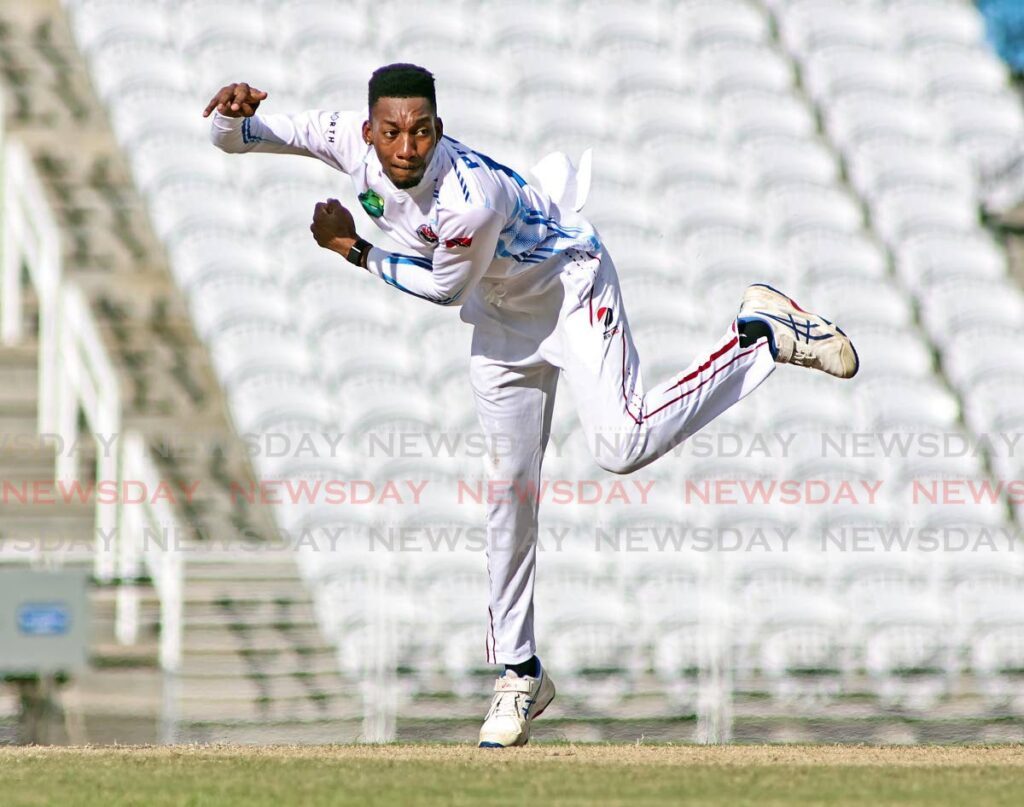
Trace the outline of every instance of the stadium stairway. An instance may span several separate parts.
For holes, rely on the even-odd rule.
[[[58,0],[0,5],[0,78],[3,84],[7,136],[16,137],[28,147],[61,230],[65,277],[72,277],[85,293],[124,392],[125,426],[144,434],[164,482],[194,486],[195,496],[176,496],[176,516],[187,534],[177,539],[185,558],[183,655],[180,675],[171,678],[158,666],[160,600],[145,580],[140,586],[140,633],[137,645],[121,646],[113,634],[117,586],[94,586],[91,595],[94,626],[91,669],[66,688],[61,699],[66,719],[53,736],[72,742],[143,742],[169,738],[177,741],[296,742],[353,740],[362,718],[361,700],[345,690],[331,646],[319,635],[309,597],[286,543],[269,552],[278,537],[270,507],[230,493],[235,485],[247,490],[254,480],[246,448],[233,429],[206,352],[194,334],[185,305],[168,273],[166,257],[154,234],[71,37]],[[0,348],[0,434],[23,437],[0,446],[0,479],[14,484],[54,478],[55,447],[36,440],[37,322],[31,290],[26,286],[24,318],[29,336],[22,345]],[[0,563],[92,566],[94,505],[34,505],[0,502]],[[91,447],[80,452],[77,465],[87,480],[95,455]],[[4,717],[10,717],[13,699],[0,697],[0,742],[4,742]]]

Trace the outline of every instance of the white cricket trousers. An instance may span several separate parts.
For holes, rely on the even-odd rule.
[[[643,467],[679,444],[752,391],[771,374],[775,366],[765,337],[748,347],[740,348],[735,320],[722,338],[678,375],[645,391],[637,352],[630,333],[614,265],[607,253],[570,250],[515,278],[495,283],[484,278],[464,305],[461,318],[474,325],[470,374],[479,420],[489,446],[502,447],[489,455],[488,564],[490,595],[486,649],[488,663],[515,664],[529,659],[536,652],[533,612],[539,496],[522,494],[539,489],[543,454],[549,437],[557,381],[561,372],[569,384],[587,440],[601,468],[623,475]]]

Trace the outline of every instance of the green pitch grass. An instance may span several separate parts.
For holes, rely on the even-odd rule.
[[[26,805],[116,805],[214,807],[230,805],[394,805],[425,804],[492,805],[699,804],[703,805],[884,804],[954,805],[1021,804],[1024,781],[1024,746],[918,747],[600,745],[538,744],[521,749],[489,750],[461,746],[417,745],[291,747],[182,747],[0,748],[0,802],[7,807]]]

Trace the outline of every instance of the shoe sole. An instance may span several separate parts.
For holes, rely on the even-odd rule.
[[[839,378],[848,379],[853,378],[858,373],[860,365],[859,356],[852,341],[839,326],[819,315],[802,308],[797,302],[783,292],[765,283],[756,283],[749,286],[741,305],[741,312],[743,305],[747,305],[749,292],[751,288],[765,289],[783,300],[799,313],[819,319],[840,334],[849,346],[854,358],[854,366],[852,372],[846,376],[833,376]]]

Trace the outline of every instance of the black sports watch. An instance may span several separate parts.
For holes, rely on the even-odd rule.
[[[369,242],[362,238],[357,236],[354,243],[350,248],[346,257],[350,263],[361,268],[366,268],[366,258],[372,246]]]

